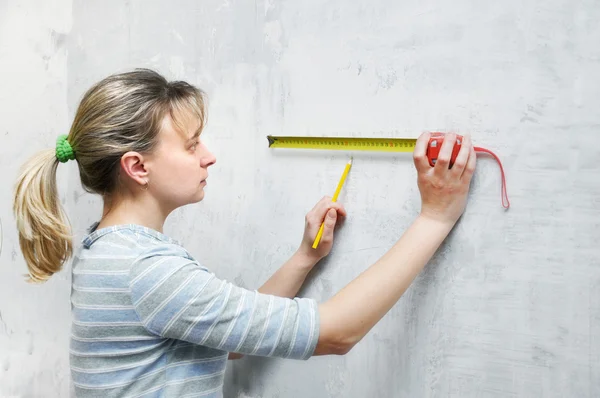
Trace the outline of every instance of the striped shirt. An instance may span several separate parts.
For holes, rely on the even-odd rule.
[[[96,230],[97,223],[85,238],[73,262],[71,303],[73,316],[70,349],[71,374],[77,397],[221,397],[228,352],[305,360],[313,354],[319,335],[319,321],[316,301],[305,298],[283,298],[237,287],[219,278],[200,264],[176,241],[159,232],[137,225],[123,225]]]

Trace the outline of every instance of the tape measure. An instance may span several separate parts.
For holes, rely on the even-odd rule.
[[[320,137],[298,136],[278,136],[268,135],[269,148],[308,149],[329,150],[364,151],[391,152],[413,152],[415,148],[417,139],[415,138],[381,138],[359,137]],[[430,137],[427,148],[426,155],[431,166],[434,167],[446,133],[437,132],[433,132]],[[475,146],[474,151],[487,153],[493,156],[499,164],[502,175],[502,204],[505,208],[509,208],[510,204],[506,191],[505,175],[500,159],[490,150]],[[460,150],[463,137],[457,134],[457,139],[452,152],[450,163],[451,168]]]
[[[267,136],[269,143],[269,147],[276,148],[309,149],[334,150],[361,151],[398,152],[413,152],[416,145],[417,139],[405,138],[377,138],[343,137],[303,137]],[[444,133],[432,133],[428,144],[427,153],[427,157],[431,166],[435,165],[444,137]],[[462,136],[458,136],[452,153],[450,164],[453,164],[460,149]]]

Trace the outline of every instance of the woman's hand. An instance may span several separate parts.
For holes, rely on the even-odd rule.
[[[469,135],[464,136],[461,144],[461,148],[451,168],[450,164],[451,154],[457,138],[456,134],[446,134],[437,160],[434,167],[430,167],[426,154],[430,133],[424,133],[418,138],[413,155],[414,161],[418,174],[418,184],[422,201],[421,215],[448,225],[454,225],[463,213],[466,206],[470,183],[476,166],[476,154]]]
[[[343,206],[337,202],[332,202],[332,197],[326,196],[321,199],[305,217],[305,228],[302,242],[297,252],[307,258],[311,263],[315,264],[324,257],[328,255],[331,250],[333,243],[334,228],[340,216],[346,216],[346,211]],[[323,221],[325,221],[323,233],[317,248],[313,249],[312,247],[317,234]]]

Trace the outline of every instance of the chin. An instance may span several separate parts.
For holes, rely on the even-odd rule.
[[[194,197],[193,199],[194,203],[197,203],[203,200],[205,195],[204,191],[202,190],[200,190]]]

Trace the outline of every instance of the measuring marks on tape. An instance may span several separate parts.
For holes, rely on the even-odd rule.
[[[269,147],[276,148],[309,149],[334,150],[346,150],[350,151],[354,150],[367,151],[392,152],[411,152],[415,149],[416,139],[400,138],[370,138],[348,137],[295,137],[267,136],[269,143]]]

